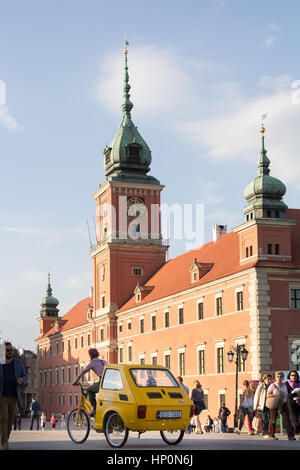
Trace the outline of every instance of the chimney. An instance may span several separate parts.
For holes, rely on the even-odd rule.
[[[227,225],[221,225],[215,224],[213,228],[213,241],[215,242],[222,236],[227,233]]]

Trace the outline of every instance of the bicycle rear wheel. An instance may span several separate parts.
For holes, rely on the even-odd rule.
[[[74,443],[80,444],[84,442],[88,438],[90,430],[90,422],[89,418],[87,414],[84,410],[80,410],[80,412],[77,408],[72,411],[68,417],[67,424],[67,428],[69,436]]]

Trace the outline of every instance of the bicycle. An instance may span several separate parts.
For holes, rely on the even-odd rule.
[[[81,389],[81,393],[78,405],[69,415],[67,421],[67,428],[69,436],[74,443],[80,444],[86,441],[89,435],[91,427],[94,428],[91,422],[96,421],[88,415],[93,409],[91,404],[87,397],[87,393],[85,388],[79,383]]]

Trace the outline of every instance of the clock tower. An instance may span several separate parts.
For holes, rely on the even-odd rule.
[[[160,195],[163,187],[157,179],[149,175],[151,159],[151,151],[133,123],[131,117],[131,112],[133,105],[130,100],[130,88],[127,61],[127,47],[124,52],[125,59],[122,112],[123,118],[118,130],[110,145],[104,148],[104,165],[106,178],[100,185],[94,196],[96,203],[96,227],[97,239],[91,253],[93,264],[93,317],[102,331],[99,341],[96,341],[97,347],[105,352],[106,359],[111,362],[117,362],[117,342],[116,319],[115,313],[133,294],[137,284],[142,284],[156,272],[166,261],[166,253],[168,246],[163,242],[161,232],[160,207]]]

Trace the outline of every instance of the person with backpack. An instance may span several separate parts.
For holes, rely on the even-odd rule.
[[[87,388],[88,398],[93,408],[90,414],[91,417],[96,415],[96,400],[95,396],[97,392],[98,394],[101,379],[106,361],[99,359],[99,353],[97,349],[91,348],[88,352],[91,360],[87,366],[81,371],[73,383],[73,385],[78,385],[79,382],[82,376],[84,376],[88,371],[93,370],[97,376],[98,376],[99,380]]]
[[[218,416],[221,421],[221,431],[224,432],[222,433],[227,432],[227,419],[228,417],[231,413],[229,409],[225,406],[225,402],[220,408],[219,411]]]

